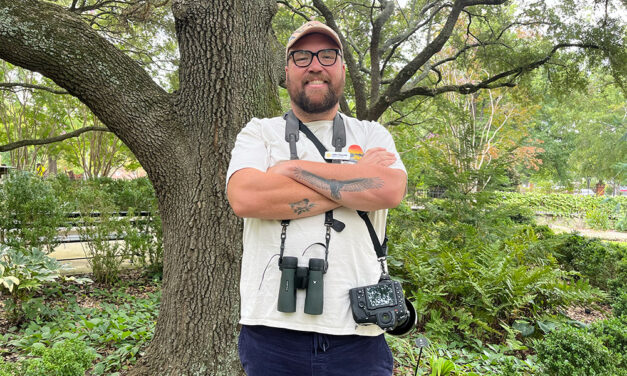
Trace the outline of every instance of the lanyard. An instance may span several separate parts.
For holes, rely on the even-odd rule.
[[[327,150],[324,146],[308,127],[301,122],[290,109],[284,116],[286,120],[285,139],[289,144],[290,150],[290,160],[298,160],[296,144],[299,138],[299,132],[303,132],[311,142],[315,145],[325,162],[330,163],[339,163],[338,160],[329,160],[324,157]],[[372,241],[375,252],[380,263],[384,274],[386,273],[385,262],[387,255],[387,236],[381,244],[370,220],[367,212],[358,210],[357,213],[365,223]],[[333,135],[332,144],[335,148],[335,152],[341,152],[346,143],[346,135],[344,123],[338,112],[333,121]],[[345,224],[333,218],[332,210],[325,213],[325,220],[326,232],[325,239],[326,243],[325,248],[325,274],[328,267],[327,257],[328,256],[331,228],[340,233],[344,229]],[[290,220],[282,220],[281,244],[279,262],[280,267],[285,245],[286,230]]]

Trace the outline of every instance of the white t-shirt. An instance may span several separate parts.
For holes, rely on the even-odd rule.
[[[333,217],[343,222],[346,226],[342,232],[331,231],[327,272],[323,277],[323,315],[310,315],[304,313],[306,290],[297,290],[296,313],[285,313],[277,311],[277,304],[281,272],[278,266],[278,258],[280,247],[281,221],[250,218],[244,220],[243,244],[244,248],[240,283],[241,305],[241,324],[266,326],[336,335],[359,335],[374,336],[384,332],[376,325],[357,325],[352,317],[349,298],[349,289],[356,287],[376,284],[381,274],[381,268],[366,226],[355,210],[342,207],[333,210]],[[289,143],[285,141],[285,120],[280,117],[266,119],[252,119],[237,137],[227,174],[227,183],[232,174],[243,168],[254,168],[264,172],[279,162],[290,159]],[[292,220],[288,226],[284,256],[297,256],[300,266],[308,266],[309,258],[324,258],[324,247],[319,245],[309,246],[315,243],[325,243],[324,213],[316,216]],[[383,147],[397,156],[397,161],[390,167],[406,171],[388,131],[378,123],[359,120],[342,115],[346,130],[346,146],[343,151],[350,151],[353,159],[360,158],[359,154],[375,147]],[[302,160],[325,162],[314,145],[301,131],[297,144],[298,158]],[[327,149],[332,151],[332,121],[319,121],[306,124]],[[381,241],[384,235],[387,210],[379,210],[368,214]]]

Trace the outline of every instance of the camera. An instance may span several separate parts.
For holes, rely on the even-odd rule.
[[[298,257],[284,256],[280,264],[281,276],[277,308],[278,312],[291,313],[296,311],[296,289],[306,289],[306,295],[304,312],[311,315],[318,315],[322,314],[323,308],[323,275],[325,271],[325,260],[316,258],[309,259],[309,267],[298,267]]]
[[[404,297],[401,285],[398,281],[391,280],[387,274],[383,274],[378,284],[354,288],[349,290],[352,314],[356,323],[364,325],[371,324],[375,324],[390,334],[395,335],[402,335],[407,333],[416,325],[417,319],[417,314],[412,304]]]

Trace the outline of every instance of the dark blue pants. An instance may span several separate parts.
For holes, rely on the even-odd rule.
[[[391,376],[393,371],[393,357],[383,335],[372,337],[350,335],[338,336],[296,331],[262,326],[242,326],[239,338],[239,353],[241,361],[247,376]]]

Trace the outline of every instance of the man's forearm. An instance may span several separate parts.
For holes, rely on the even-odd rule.
[[[293,219],[313,216],[337,208],[339,204],[310,188],[290,178],[270,172],[266,173],[253,169],[245,169],[235,172],[229,181],[227,192],[230,203],[235,213],[240,217],[270,219]]]
[[[401,170],[372,165],[339,165],[305,161],[287,161],[277,166],[274,171],[305,185],[340,205],[355,209],[368,211],[398,206],[404,195],[406,186],[406,174]]]

